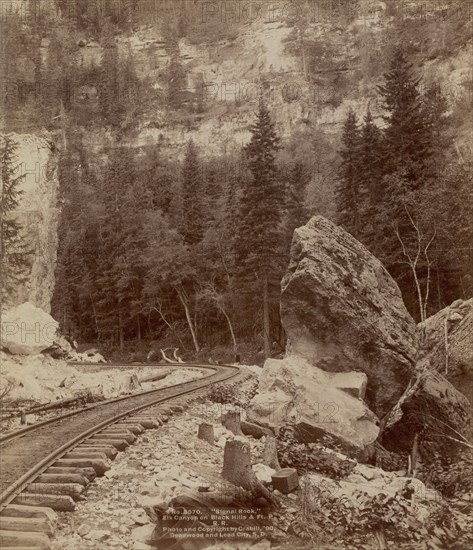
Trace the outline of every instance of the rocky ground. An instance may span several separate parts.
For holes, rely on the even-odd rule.
[[[173,416],[159,429],[146,431],[127,451],[119,454],[104,477],[98,479],[86,490],[86,499],[78,503],[75,514],[61,514],[53,546],[53,550],[118,549],[146,550],[152,548],[194,550],[212,547],[223,550],[309,548],[371,549],[379,548],[374,536],[350,535],[345,538],[336,514],[331,518],[333,502],[360,502],[360,510],[364,502],[360,495],[385,502],[399,502],[407,507],[412,520],[418,528],[426,522],[432,508],[441,498],[437,491],[428,488],[419,480],[405,477],[405,472],[388,472],[350,460],[339,453],[327,450],[339,460],[350,463],[343,479],[336,480],[317,472],[301,471],[297,488],[285,496],[271,486],[271,476],[275,471],[262,463],[265,438],[257,439],[250,436],[236,436],[221,425],[222,416],[235,406],[216,403],[207,398],[196,401],[186,410]],[[242,510],[240,526],[259,525],[259,530],[252,538],[235,540],[198,539],[191,534],[188,539],[170,541],[162,536],[163,519],[177,512],[195,514],[195,506],[206,503],[214,509],[229,510],[238,499]],[[259,480],[277,497],[280,507],[270,511],[257,500],[243,502],[235,497],[242,494],[222,477],[225,442],[236,439],[249,443],[253,468]],[[203,421],[214,425],[214,445],[197,438],[198,427]],[[240,388],[241,402],[245,402],[254,383],[254,378],[246,381]],[[321,505],[326,502],[325,520],[320,518]],[[440,548],[444,546],[424,546],[419,542],[418,548]],[[415,548],[407,544],[399,544],[403,548]],[[349,518],[348,507],[342,515]],[[198,519],[185,525],[197,525]],[[238,409],[245,418],[244,407]],[[253,519],[249,516],[248,509],[254,513]],[[334,533],[327,527],[333,523]],[[401,496],[407,492],[409,501]]]

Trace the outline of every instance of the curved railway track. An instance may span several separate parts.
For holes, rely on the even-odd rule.
[[[107,368],[114,369],[124,369],[128,370],[136,368],[144,368],[169,369],[169,367],[188,368],[198,368],[196,369],[208,368],[214,370],[213,366],[206,366],[194,364],[174,363],[176,364],[164,363],[157,363],[153,364],[145,363],[141,364],[111,363],[72,363],[69,364],[86,371],[88,368],[82,369],[82,367],[87,367],[91,369],[101,370],[106,372]],[[46,420],[37,422],[32,425],[6,432],[5,434],[0,433],[0,445],[7,440],[17,437],[22,434],[34,430],[35,428],[49,423],[60,418],[65,418],[73,415],[80,411],[96,407],[111,402],[123,400],[128,398],[128,396],[115,398],[94,402],[78,409],[55,416]],[[30,409],[22,410],[27,414],[37,414],[37,406]],[[66,409],[72,406],[68,403],[63,406],[57,408],[56,410]],[[140,382],[152,382],[153,380],[144,379]],[[20,416],[20,410],[17,410],[15,415]]]
[[[72,511],[83,489],[96,475],[103,475],[108,468],[108,458],[114,458],[119,450],[124,450],[145,429],[159,427],[171,410],[183,410],[177,405],[171,405],[170,409],[166,409],[165,404],[172,399],[179,398],[184,403],[184,396],[237,376],[240,371],[236,366],[197,364],[175,364],[180,367],[205,369],[212,372],[202,378],[168,387],[150,390],[89,405],[79,410],[72,411],[4,435],[0,439],[0,479],[2,490],[0,496],[0,545],[2,549],[23,547],[40,548],[49,548],[48,534],[38,528],[38,521],[46,521],[48,514],[35,507],[49,507],[57,510]],[[161,403],[164,407],[158,415],[146,416],[146,409]]]

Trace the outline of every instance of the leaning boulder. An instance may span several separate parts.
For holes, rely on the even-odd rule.
[[[288,423],[295,424],[297,438],[306,443],[320,441],[324,436],[329,435],[348,451],[360,451],[375,441],[379,431],[377,418],[360,398],[353,395],[356,390],[360,394],[366,383],[366,376],[358,372],[358,388],[354,383],[356,377],[351,373],[346,373],[349,382],[344,382],[345,373],[330,373],[313,366],[303,359],[294,357],[288,357],[282,360],[268,359],[260,376],[259,392],[251,401],[247,414],[249,419],[275,429]],[[345,391],[348,385],[351,391]]]
[[[435,452],[443,456],[453,455],[456,448],[472,447],[469,443],[472,439],[471,406],[467,398],[439,373],[432,371],[424,370],[415,377],[397,404],[387,416],[382,421],[383,432],[381,438],[382,443],[387,449],[409,453],[413,450],[415,438],[419,438],[420,444],[419,452],[422,459],[429,461]]]
[[[1,330],[1,347],[14,355],[36,355],[52,346],[57,337],[58,323],[48,313],[28,302],[13,308],[2,315]]]
[[[292,244],[290,266],[282,281],[281,317],[288,339],[287,353],[304,358],[311,364],[327,371],[336,372],[361,371],[367,375],[366,401],[371,409],[380,417],[387,413],[396,403],[407,386],[414,370],[414,361],[416,350],[415,323],[405,308],[399,288],[382,264],[359,242],[344,230],[321,216],[315,216],[306,225],[295,230]]]
[[[448,306],[418,325],[417,329],[420,347],[419,352],[419,362],[421,366],[440,373],[458,390],[468,397],[473,404],[473,298],[466,301],[457,300]]]

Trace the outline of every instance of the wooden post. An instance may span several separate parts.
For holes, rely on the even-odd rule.
[[[278,460],[277,451],[277,442],[276,438],[271,436],[267,436],[265,442],[263,452],[262,463],[276,470],[280,470],[281,468]]]
[[[222,425],[227,429],[236,435],[244,435],[241,429],[241,425],[240,412],[237,410],[232,410],[224,414],[222,418]]]
[[[213,446],[215,443],[215,439],[213,425],[205,422],[199,425],[198,432],[198,438],[203,440]]]
[[[254,497],[262,496],[270,503],[278,506],[279,504],[277,500],[258,480],[251,466],[251,462],[250,447],[248,443],[237,440],[227,441],[224,450],[224,461],[222,473],[222,477],[234,485],[242,488],[252,493]]]

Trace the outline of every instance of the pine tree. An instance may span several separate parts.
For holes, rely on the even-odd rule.
[[[130,205],[127,190],[134,187],[136,180],[135,160],[133,153],[129,148],[117,147],[111,153],[107,170],[100,189],[99,201],[101,206],[99,214],[100,234],[99,233],[101,272],[98,280],[101,296],[98,303],[104,333],[118,340],[121,350],[124,346],[126,326],[130,320],[130,312],[127,305],[131,292],[126,280],[127,209]]]
[[[51,306],[54,317],[58,320],[64,333],[84,341],[101,340],[102,334],[99,319],[98,303],[100,298],[98,281],[102,274],[102,265],[101,244],[99,238],[99,212],[101,208],[101,196],[98,191],[96,178],[91,166],[91,159],[79,137],[73,130],[69,129],[67,133],[67,148],[59,155],[58,176],[62,197],[61,217],[58,230],[59,240],[54,292]]]
[[[203,186],[201,168],[195,144],[190,140],[187,145],[186,153],[183,165],[182,175],[183,185],[183,235],[186,244],[194,245],[202,241],[205,231],[205,216],[202,197],[203,191]]]
[[[168,214],[170,210],[173,190],[171,185],[175,179],[175,169],[161,156],[159,144],[146,149],[143,161],[140,163],[141,169],[140,177],[152,194],[152,204],[153,208],[161,210],[163,213]]]
[[[348,231],[356,237],[359,233],[360,227],[360,204],[362,191],[360,177],[360,136],[355,113],[350,110],[345,121],[343,129],[342,140],[343,148],[340,153],[342,160],[340,168],[338,185],[336,189],[336,193],[338,217],[339,223]]]
[[[275,155],[279,148],[279,140],[269,110],[262,99],[260,99],[256,122],[251,128],[252,137],[245,150],[251,177],[242,182],[239,213],[239,225],[236,229],[236,274],[237,284],[250,299],[253,308],[259,302],[262,306],[264,349],[267,358],[271,353],[271,307],[276,305],[279,294],[279,284],[283,254],[282,247],[284,241],[282,237],[282,213],[284,205],[284,189],[277,175]]]
[[[292,166],[289,173],[287,192],[287,211],[289,238],[289,243],[292,238],[292,234],[295,228],[302,226],[307,222],[308,214],[306,203],[306,189],[308,181],[308,175],[304,163],[300,161],[296,161]]]
[[[18,167],[16,163],[16,151],[17,147],[11,135],[6,135],[1,138],[0,147],[0,164],[1,168],[0,195],[0,281],[1,285],[0,294],[0,311],[4,301],[8,301],[12,296],[13,291],[18,284],[24,282],[30,265],[29,251],[22,232],[22,227],[13,214],[18,207],[22,192],[19,187],[24,176],[18,173]]]
[[[370,111],[368,108],[361,131],[360,141],[359,160],[360,168],[359,173],[361,181],[359,212],[360,216],[361,226],[358,232],[359,239],[369,248],[377,238],[377,229],[373,225],[373,220],[376,210],[382,202],[385,192],[383,178],[383,168],[382,137],[380,129],[375,124]]]
[[[20,15],[16,14],[9,14],[9,17],[0,17],[0,44],[1,48],[0,63],[0,78],[3,87],[2,108],[0,119],[2,123],[2,129],[15,130],[18,122],[17,117],[17,111],[20,106],[20,97],[21,75],[20,69],[18,65],[18,58],[21,53],[23,48],[22,44],[24,36]]]
[[[427,121],[424,113],[421,94],[418,88],[420,79],[413,76],[413,68],[402,48],[398,48],[394,54],[389,70],[384,75],[384,84],[378,87],[379,92],[384,101],[384,105],[387,112],[385,119],[387,126],[384,131],[384,141],[385,173],[392,174],[399,170],[403,170],[403,177],[409,182],[413,190],[423,185],[428,174],[427,166],[431,153]]]
[[[452,142],[452,137],[449,131],[449,121],[446,115],[448,108],[447,102],[441,91],[439,84],[435,83],[428,87],[423,96],[423,115],[428,142],[429,158],[430,162],[427,167],[429,179],[437,178],[443,172],[446,167],[448,157]]]

